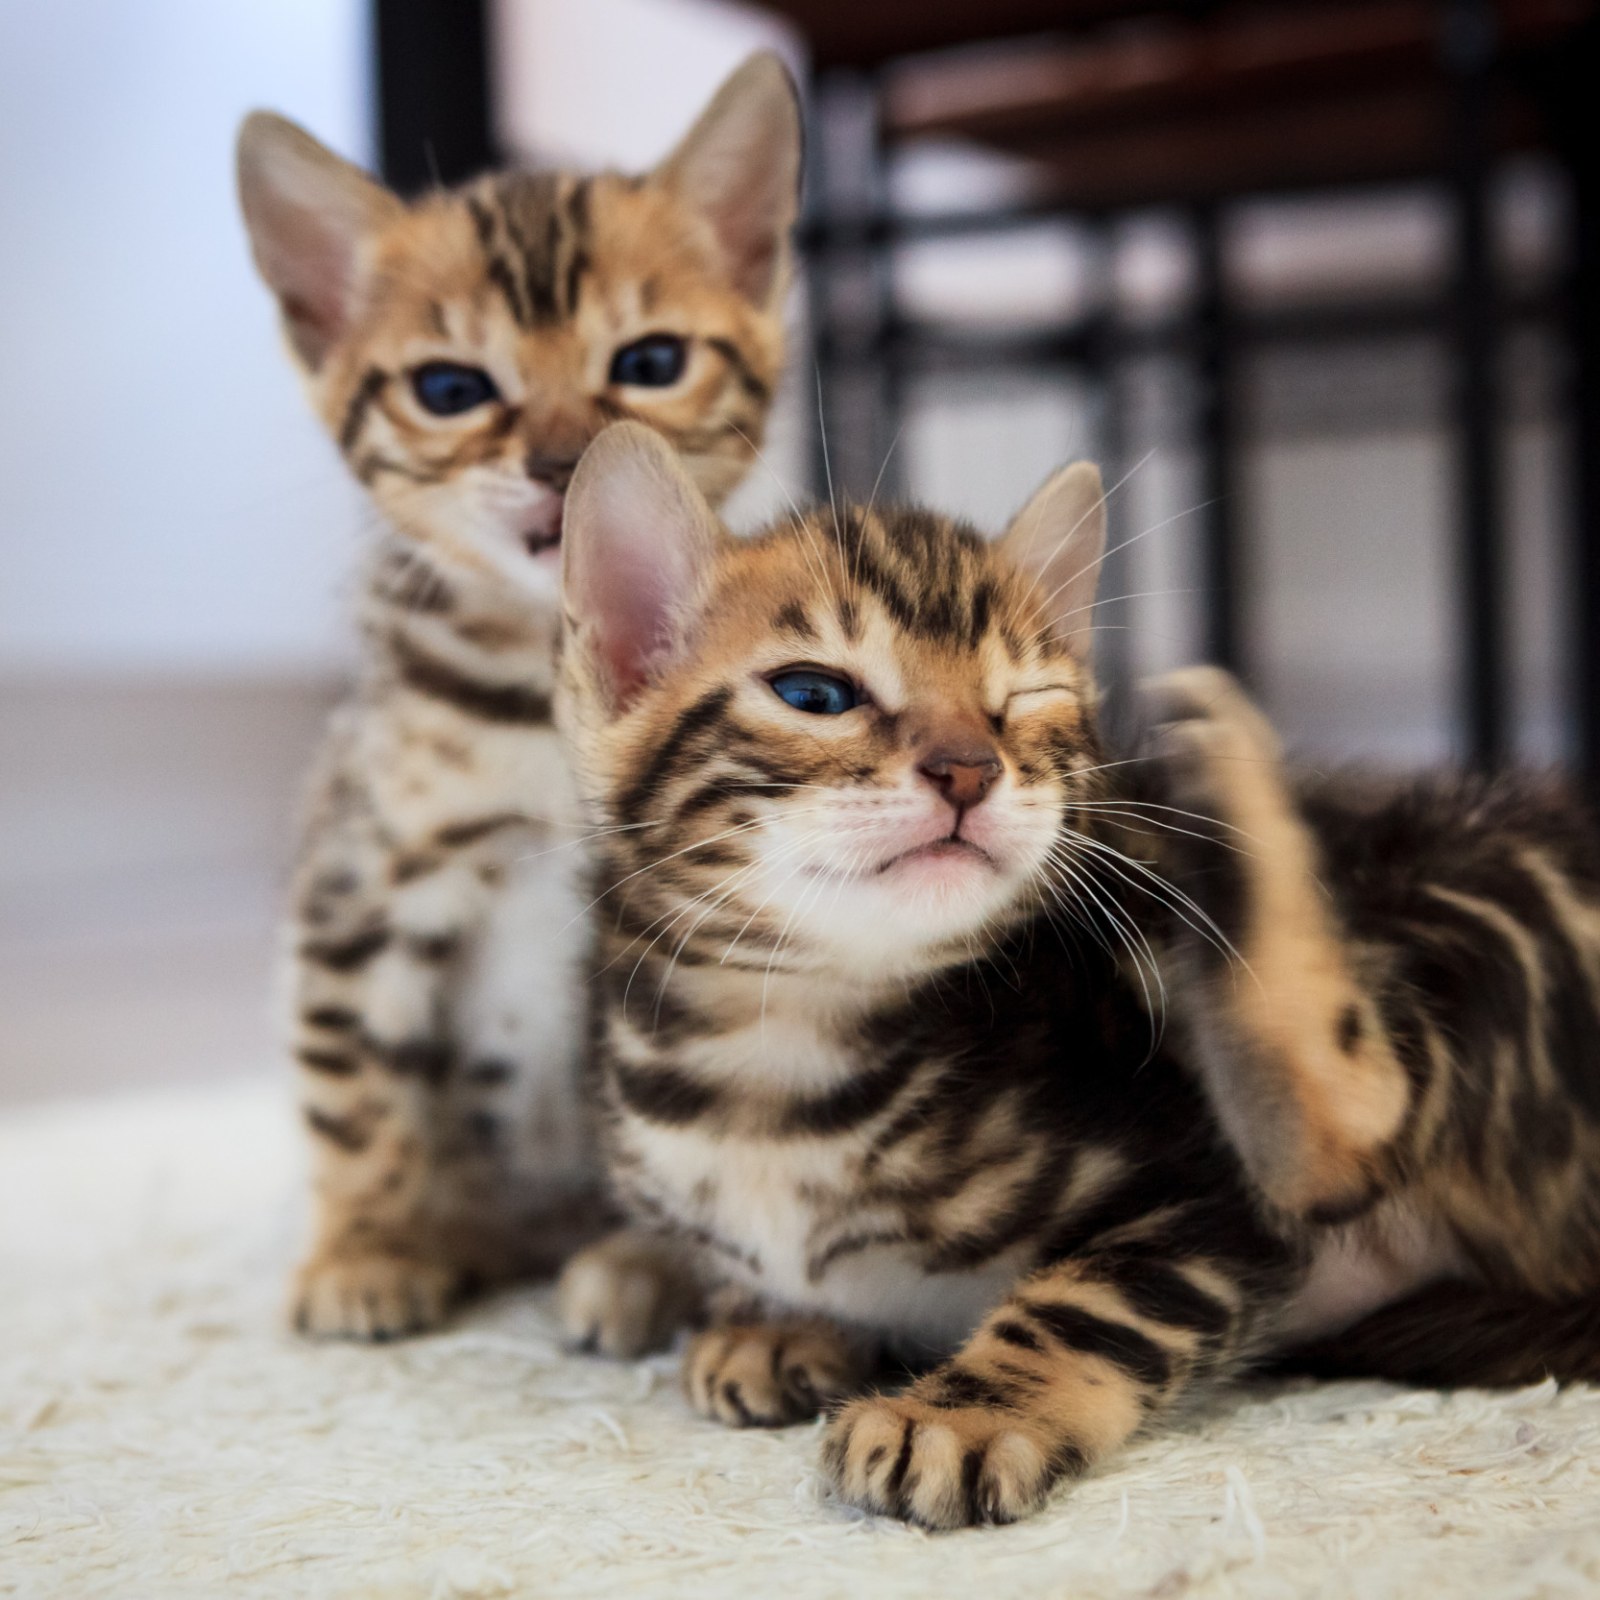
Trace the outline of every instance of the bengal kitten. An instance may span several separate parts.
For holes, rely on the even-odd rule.
[[[292,897],[294,1042],[315,1169],[316,1235],[292,1296],[296,1324],[314,1334],[381,1338],[432,1326],[468,1281],[548,1264],[596,1218],[593,1146],[576,1088],[584,949],[572,785],[550,718],[564,490],[582,448],[608,421],[635,417],[659,432],[713,502],[735,487],[758,449],[781,359],[789,232],[796,206],[801,131],[793,85],[775,56],[759,55],[731,76],[678,148],[650,175],[501,172],[407,204],[280,117],[255,113],[239,133],[239,192],[258,267],[274,294],[313,403],[383,519],[364,603],[365,657],[358,691],[337,717],[323,754]]]
[[[636,1220],[679,1241],[713,1295],[713,1323],[688,1345],[683,1377],[695,1410],[731,1425],[781,1425],[832,1407],[823,1462],[842,1499],[935,1528],[1012,1519],[1230,1375],[1440,1278],[1600,1305],[1599,1075],[1600,863],[1589,824],[1546,797],[1421,791],[1365,806],[1328,790],[1292,801],[1265,726],[1227,679],[1201,671],[1167,680],[1152,762],[1169,797],[1139,795],[1100,744],[1087,641],[1106,518],[1097,473],[1080,463],[1048,481],[995,544],[950,519],[912,508],[820,510],[735,543],[659,440],[626,426],[602,434],[578,468],[569,503],[560,713],[600,844],[600,1089],[610,1172]],[[619,1300],[648,1287],[608,1242],[568,1267],[592,1308],[610,1272]],[[855,1395],[882,1350],[935,1365],[901,1392]],[[1193,1019],[1162,1031],[1164,968],[1193,967]]]

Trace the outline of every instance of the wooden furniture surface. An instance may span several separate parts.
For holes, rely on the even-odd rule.
[[[765,9],[787,17],[807,38],[814,66],[819,72],[842,67],[871,68],[908,53],[949,48],[1136,17],[1175,8],[1145,0],[762,0]]]
[[[1054,175],[1053,197],[1063,204],[1092,207],[1210,198],[1287,185],[1369,181],[1437,171],[1446,158],[1452,98],[1441,6],[1434,0],[1323,0],[1311,4],[1223,6],[1199,22],[1176,7],[1070,40],[1028,41],[974,54],[908,58],[886,71],[883,96],[883,134],[891,141],[934,135],[963,137],[1047,163]],[[1488,129],[1495,149],[1519,148],[1538,142],[1541,132],[1535,103],[1517,92],[1517,65],[1573,33],[1593,9],[1592,0],[1498,0],[1496,49],[1506,82]]]

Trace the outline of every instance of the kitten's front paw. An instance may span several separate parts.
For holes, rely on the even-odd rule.
[[[1191,903],[1175,931],[1181,942],[1191,945],[1205,962],[1234,955],[1245,934],[1264,861],[1271,857],[1273,828],[1291,809],[1283,774],[1281,748],[1271,725],[1229,673],[1201,666],[1169,674],[1144,687],[1144,697],[1152,722],[1144,750],[1157,804],[1146,815],[1137,801],[1130,809],[1149,825],[1148,843],[1159,858],[1159,872]]]
[[[698,1414],[734,1427],[777,1427],[810,1419],[831,1402],[858,1390],[865,1378],[865,1365],[859,1353],[828,1323],[808,1322],[789,1324],[727,1325],[708,1330],[693,1339],[684,1357],[683,1382],[688,1398]]]
[[[396,1252],[356,1253],[346,1249],[318,1253],[302,1266],[293,1284],[290,1319],[299,1332],[318,1337],[338,1337],[379,1341],[423,1332],[441,1324],[463,1288],[461,1273],[437,1262]]]
[[[1237,763],[1258,769],[1274,767],[1281,757],[1281,745],[1270,723],[1233,676],[1220,668],[1204,666],[1183,669],[1155,678],[1140,691],[1153,727],[1150,741],[1158,772],[1188,800],[1225,804],[1230,787],[1255,775],[1238,769]]]
[[[837,1496],[851,1505],[939,1530],[1012,1522],[1040,1508],[1051,1487],[1078,1458],[1067,1451],[1053,1451],[1011,1411],[976,1406],[953,1408],[932,1405],[910,1393],[897,1396],[873,1396],[850,1403],[828,1426],[823,1441],[823,1466]]]
[[[693,1316],[697,1296],[687,1263],[665,1241],[646,1233],[625,1229],[610,1234],[572,1257],[563,1269],[557,1287],[557,1311],[565,1339],[571,1347],[619,1359],[633,1359],[660,1348]]]

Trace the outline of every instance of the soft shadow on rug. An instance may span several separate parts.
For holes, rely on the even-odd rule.
[[[1153,1440],[1021,1526],[936,1537],[846,1513],[825,1499],[813,1470],[815,1430],[733,1434],[689,1418],[667,1360],[625,1368],[561,1355],[541,1292],[510,1295],[477,1310],[444,1335],[378,1349],[306,1345],[281,1331],[279,1295],[297,1231],[298,1151],[282,1088],[266,1085],[17,1112],[0,1122],[0,1594],[55,1597],[322,1596],[820,1596],[1363,1596],[1574,1596],[1600,1592],[1600,1391],[1543,1386],[1512,1395],[1410,1393],[1375,1384],[1251,1391],[1176,1435]]]

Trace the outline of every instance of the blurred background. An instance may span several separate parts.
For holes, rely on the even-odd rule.
[[[1307,760],[1566,762],[1592,776],[1600,749],[1600,648],[1588,627],[1600,589],[1594,85],[1600,81],[1590,0],[1304,0],[1153,4],[1122,0],[299,0],[58,0],[0,10],[0,521],[0,1102],[269,1069],[276,1059],[269,997],[275,918],[299,777],[350,662],[349,589],[363,531],[359,498],[299,395],[233,208],[230,144],[245,110],[270,105],[407,191],[502,160],[642,167],[661,155],[725,74],[754,47],[777,47],[807,88],[810,169],[792,373],[767,458],[732,512],[749,524],[792,492],[907,492],[996,526],[1064,456],[1098,457],[1115,492],[1098,653],[1114,682],[1203,656],[1240,669]]]

